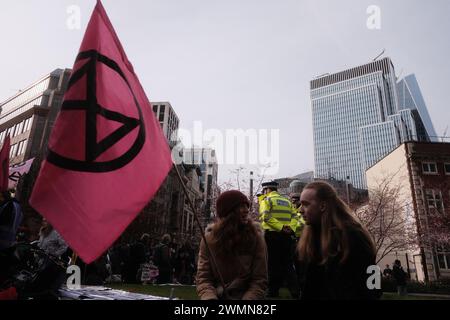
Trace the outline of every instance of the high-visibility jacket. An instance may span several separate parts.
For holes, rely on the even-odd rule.
[[[294,209],[296,212],[296,216],[294,228],[295,234],[296,237],[299,238],[303,229],[305,222],[301,214],[298,209]]]
[[[272,231],[276,231],[280,232],[285,225],[289,226],[294,232],[297,225],[296,217],[297,213],[288,199],[282,196],[278,192],[274,191],[264,196],[259,198],[259,208],[260,218],[262,225],[263,229]]]

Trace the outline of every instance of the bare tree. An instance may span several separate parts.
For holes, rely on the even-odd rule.
[[[267,164],[260,167],[254,168],[247,168],[241,166],[235,169],[229,171],[230,175],[229,180],[219,184],[220,192],[216,195],[218,196],[221,192],[234,189],[241,191],[245,194],[250,195],[250,171],[254,171],[254,186],[253,195],[258,194],[261,190],[261,186],[262,182],[266,179],[266,173],[268,169],[273,165]],[[252,205],[253,215],[255,219],[258,217],[257,207],[257,200],[255,196],[254,198],[249,200],[253,202]]]
[[[417,248],[418,242],[414,219],[414,212],[411,200],[402,195],[402,189],[399,184],[394,183],[393,176],[384,179],[375,187],[369,190],[370,197],[367,202],[355,210],[355,214],[360,221],[367,229],[372,236],[375,243],[377,254],[377,263],[392,252],[403,251],[413,248]]]

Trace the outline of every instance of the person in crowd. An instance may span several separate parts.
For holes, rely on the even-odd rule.
[[[21,207],[17,200],[10,195],[12,194],[8,191],[3,191],[5,192],[0,192],[0,250],[8,249],[14,245],[16,241],[17,232],[19,228],[23,218]]]
[[[264,299],[268,284],[267,263],[267,250],[262,231],[258,223],[249,220],[249,200],[245,195],[235,189],[221,194],[216,203],[217,221],[206,228],[206,243],[202,240],[199,251],[196,278],[196,288],[200,299],[205,300],[223,299],[228,300],[241,299],[245,300]]]
[[[154,264],[158,267],[158,272],[159,272],[157,280],[157,284],[163,284],[172,282],[173,272],[172,260],[170,242],[171,244],[171,236],[168,234],[164,234],[159,245],[156,246],[154,252],[153,256],[153,260]]]
[[[298,254],[299,264],[303,265],[301,279],[302,299],[308,300],[349,299],[378,299],[381,294],[380,290],[368,288],[367,281],[370,275],[366,272],[368,267],[376,264],[376,256],[374,243],[368,231],[355,219],[347,205],[339,198],[334,188],[326,182],[316,181],[307,185],[302,192],[300,201],[301,205],[300,210],[306,223],[298,245]]]
[[[149,243],[150,237],[148,234],[144,233],[139,240],[134,243],[130,246],[130,255],[129,266],[130,279],[129,279],[131,283],[140,283],[140,276],[139,272],[141,265],[147,262],[147,258],[149,250]]]
[[[45,219],[43,219],[41,228],[39,234],[38,247],[44,251],[47,254],[55,258],[59,258],[68,251],[68,246],[64,240],[48,221]]]
[[[396,259],[392,270],[392,275],[395,281],[397,286],[397,290],[399,295],[403,296],[407,295],[407,273],[404,271],[402,266],[400,260]]]
[[[275,180],[262,183],[264,196],[259,196],[259,209],[261,225],[264,230],[264,236],[268,251],[268,270],[269,278],[268,297],[274,298],[279,296],[279,290],[284,283],[286,283],[293,299],[299,299],[299,290],[295,275],[293,256],[293,248],[295,245],[295,232],[298,224],[297,213],[290,201],[290,200],[278,193],[278,184]]]
[[[177,261],[176,265],[178,266],[177,277],[178,281],[182,284],[188,284],[188,285],[192,284],[192,276],[194,271],[195,255],[194,251],[192,248],[190,241],[186,240],[178,251],[177,257]]]
[[[383,271],[383,276],[386,278],[391,278],[392,274],[392,269],[391,269],[389,264],[387,264],[385,269]]]

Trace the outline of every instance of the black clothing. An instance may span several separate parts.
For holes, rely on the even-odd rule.
[[[294,268],[294,264],[292,252],[292,247],[294,241],[290,235],[283,232],[265,231],[265,238],[268,254],[268,265],[269,287],[268,297],[277,297],[279,294],[279,290],[282,286],[285,279],[293,298],[298,298],[298,285]]]
[[[367,280],[372,275],[367,273],[367,268],[372,265],[376,265],[376,259],[375,255],[366,245],[366,240],[363,234],[358,231],[353,231],[349,232],[350,253],[346,261],[341,264],[339,263],[340,257],[339,255],[330,259],[325,265],[319,265],[319,263],[314,263],[304,264],[300,262],[302,266],[301,282],[302,290],[301,288],[302,299],[309,300],[334,300],[338,299],[345,300],[368,299],[378,299],[381,295],[381,291],[376,289],[370,290],[367,286]]]
[[[397,284],[397,286],[402,286],[406,285],[407,274],[403,269],[402,267],[398,265],[394,265],[393,268],[392,274]]]

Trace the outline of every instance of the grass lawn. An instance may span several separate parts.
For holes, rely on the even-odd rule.
[[[385,292],[384,294],[383,292],[382,300],[449,300],[448,298],[444,297],[421,296],[415,296],[417,295],[412,296],[408,295],[409,296],[400,296],[396,293],[389,292]]]
[[[109,284],[105,286],[112,288],[136,293],[140,293],[159,296],[166,297],[170,297],[171,293],[171,289],[173,288],[173,297],[183,300],[199,300],[194,286],[177,286],[165,285],[161,286],[155,285],[123,284]],[[383,293],[382,300],[442,300],[443,298],[436,297],[422,296],[400,296],[395,293],[390,293],[386,292],[388,293]],[[290,295],[287,289],[283,288],[280,291],[280,299],[290,299]]]

